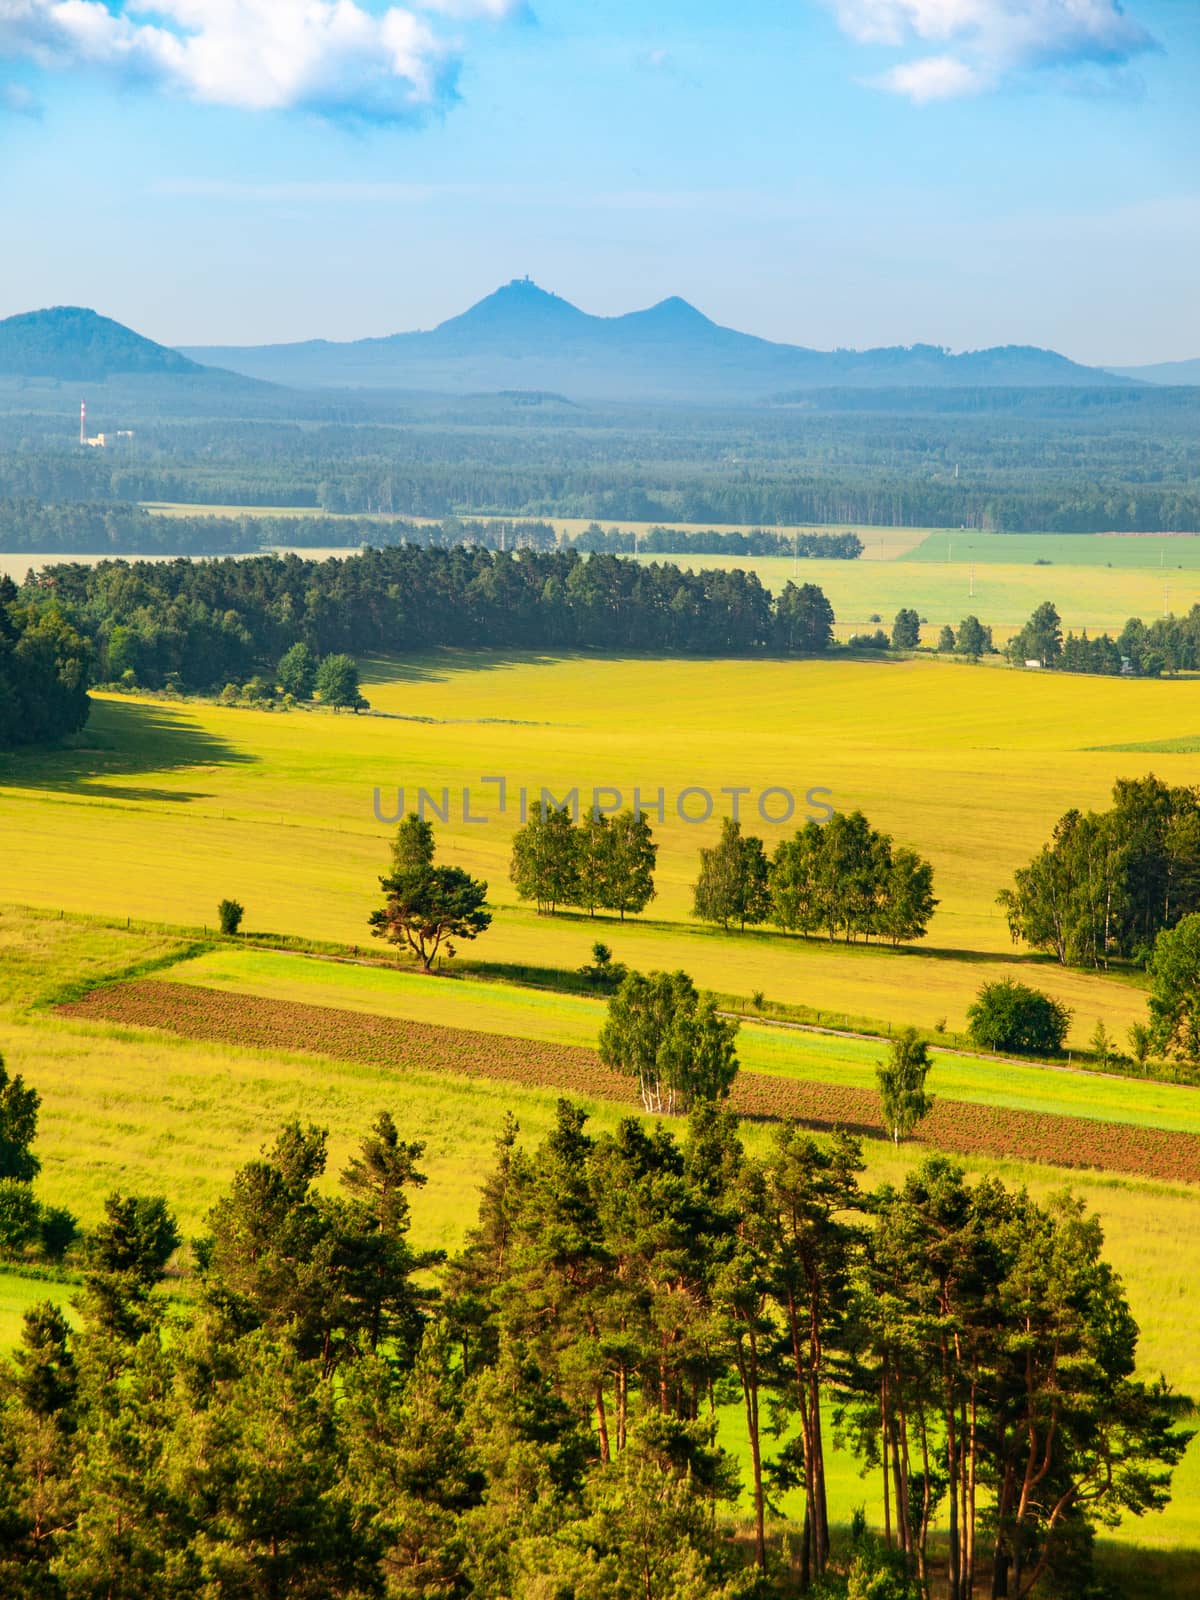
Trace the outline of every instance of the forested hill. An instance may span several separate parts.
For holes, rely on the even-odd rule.
[[[955,354],[935,345],[826,351],[777,343],[720,326],[678,296],[618,317],[594,317],[527,280],[516,280],[432,330],[340,343],[318,340],[272,346],[192,348],[189,356],[255,377],[300,386],[362,386],[419,389],[456,393],[495,390],[555,390],[572,397],[684,401],[692,405],[764,398],[781,391],[827,387],[1117,385],[1128,380],[1078,364],[1052,351],[1019,345]]]
[[[249,390],[270,390],[241,376],[203,365],[91,309],[72,306],[60,306],[19,314],[0,320],[0,378],[105,384],[115,381],[135,386],[154,382],[163,395],[187,388]]]

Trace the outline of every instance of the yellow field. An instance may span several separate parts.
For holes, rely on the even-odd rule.
[[[248,928],[363,943],[390,832],[372,813],[376,787],[386,814],[396,809],[396,789],[450,791],[450,822],[437,825],[443,853],[488,878],[497,912],[493,929],[469,952],[494,961],[577,967],[602,935],[629,964],[683,966],[707,986],[884,1021],[963,1026],[964,1010],[983,981],[1023,969],[1076,1009],[1075,1041],[1086,1039],[1100,1015],[1121,1033],[1144,1013],[1143,993],[1131,980],[1067,971],[1014,951],[994,897],[1070,805],[1103,806],[1115,776],[1156,771],[1179,782],[1196,780],[1195,756],[1098,751],[1087,747],[1170,738],[1200,730],[1200,683],[1045,677],[928,662],[608,661],[448,654],[411,666],[368,663],[366,690],[380,716],[285,713],[101,699],[72,751],[9,755],[0,762],[0,827],[18,846],[5,854],[0,894],[9,901],[202,925],[225,894],[244,901]],[[724,936],[687,919],[698,849],[715,836],[724,785],[804,793],[821,786],[839,809],[863,808],[871,819],[932,858],[941,903],[924,946],[896,952],[804,941],[763,931]],[[507,870],[518,785],[556,793],[602,785],[667,795],[667,821],[652,819],[661,849],[653,917],[624,925],[577,916],[543,919],[516,905]],[[680,790],[696,784],[716,795],[715,819],[704,827],[681,822],[671,809]],[[509,779],[509,813],[500,818],[485,774]],[[476,814],[492,813],[486,826],[461,820],[464,786]],[[757,822],[750,820],[771,845],[787,829]]]

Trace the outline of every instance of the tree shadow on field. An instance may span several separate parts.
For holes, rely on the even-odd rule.
[[[454,674],[494,671],[525,666],[553,666],[575,658],[593,660],[597,658],[590,653],[566,649],[559,652],[518,648],[495,650],[447,647],[439,649],[431,648],[408,658],[378,654],[360,659],[363,688],[391,683],[428,683],[445,682]]]
[[[1116,1585],[1116,1591],[1127,1600],[1182,1600],[1200,1594],[1200,1552],[1189,1548],[1155,1548],[1104,1539],[1097,1541],[1096,1565],[1099,1573],[1107,1581]],[[1136,1524],[1129,1532],[1136,1539]]]
[[[198,721],[165,705],[93,699],[90,720],[80,732],[52,747],[35,747],[0,752],[0,787],[73,793],[85,798],[183,803],[207,797],[205,793],[158,786],[137,786],[103,781],[141,773],[164,774],[171,771],[212,769],[219,766],[254,763],[260,758],[239,749],[203,727]]]

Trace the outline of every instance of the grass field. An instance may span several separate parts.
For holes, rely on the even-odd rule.
[[[0,893],[8,900],[197,926],[214,919],[217,900],[231,894],[247,905],[246,928],[363,942],[390,831],[372,812],[377,787],[384,816],[395,812],[397,788],[450,791],[450,821],[437,828],[444,853],[487,878],[497,913],[493,928],[469,953],[500,963],[578,967],[600,936],[630,965],[681,966],[718,991],[806,1004],[858,1018],[963,1028],[966,1007],[984,980],[1024,972],[1074,1008],[1076,1045],[1102,1016],[1119,1035],[1144,1014],[1144,993],[1131,979],[1065,970],[1014,950],[994,896],[1071,805],[1103,806],[1116,776],[1156,771],[1179,782],[1195,779],[1193,756],[1090,749],[1200,730],[1200,683],[1058,678],[905,663],[602,660],[447,654],[403,666],[368,663],[366,691],[383,716],[360,717],[98,699],[89,727],[65,751],[0,757],[0,823],[21,845],[5,859]],[[900,952],[788,938],[765,930],[729,936],[688,920],[698,849],[713,840],[726,786],[828,788],[832,805],[856,808],[933,860],[940,903],[925,944]],[[559,793],[600,784],[667,794],[667,821],[652,820],[660,844],[657,898],[647,919],[540,918],[516,904],[507,869],[518,785]],[[671,815],[673,799],[687,785],[704,785],[717,799],[713,822],[698,827]],[[482,775],[507,774],[511,805],[503,818]],[[491,812],[488,826],[462,821],[462,788],[470,787],[475,815]],[[672,707],[671,724],[657,729],[644,716],[647,704]],[[754,821],[770,845],[787,830]]]
[[[252,1156],[288,1116],[316,1122],[330,1130],[331,1172],[336,1174],[377,1109],[391,1109],[404,1137],[424,1139],[429,1185],[413,1199],[416,1240],[453,1249],[474,1217],[475,1198],[501,1114],[512,1108],[531,1143],[548,1131],[555,1092],[429,1073],[360,1067],[300,1053],[208,1047],[157,1033],[69,1022],[36,1007],[78,980],[137,971],[186,954],[186,942],[170,932],[119,929],[6,909],[0,912],[0,1051],[44,1096],[38,1149],[45,1163],[39,1190],[93,1221],[110,1189],[167,1194],[190,1235],[239,1163]],[[1200,1310],[1200,1193],[1186,1186],[1087,1176],[1017,1163],[988,1161],[987,1168],[1043,1197],[1068,1184],[1103,1218],[1109,1255],[1125,1279],[1143,1332],[1142,1367],[1200,1395],[1200,1349],[1192,1336]],[[583,999],[319,963],[286,954],[223,947],[161,973],[259,993],[302,993],[311,1000],[420,1016],[440,992],[454,992],[435,1012],[483,1029],[490,1022],[533,1038],[584,1039],[595,1026],[596,1007]],[[1177,1546],[1200,1547],[1200,1453],[1194,1447],[1183,1467],[1172,1509],[1120,1534],[1154,1553],[1143,1556],[1122,1544],[1115,1559],[1174,1580]],[[747,1025],[743,1056],[761,1069],[844,1076],[866,1073],[871,1044],[772,1033]],[[1087,1104],[1092,1114],[1137,1113],[1161,1124],[1192,1121],[1191,1091],[1141,1084],[1112,1087],[1113,1104]],[[1048,1094],[1060,1110],[1106,1083],[1030,1068],[995,1080],[1016,1102]],[[25,1306],[45,1296],[65,1304],[76,1291],[69,1285],[0,1275],[0,1340],[13,1337]],[[846,1457],[836,1457],[831,1474],[834,1519],[843,1522],[860,1502],[877,1517],[879,1488]],[[868,1141],[868,1182],[900,1180],[919,1152]],[[938,1057],[936,1090],[986,1089],[986,1066],[948,1056]],[[597,1129],[613,1126],[618,1109],[598,1102],[590,1107]],[[756,1146],[767,1134],[751,1126],[745,1136]],[[1158,1593],[1189,1594],[1184,1580]]]
[[[945,562],[945,535],[938,533],[943,559],[907,559],[878,562],[794,561],[788,558],[707,556],[642,557],[646,560],[671,560],[691,569],[738,567],[756,572],[765,586],[776,591],[790,580],[815,583],[824,590],[835,612],[837,636],[843,640],[854,632],[874,631],[876,614],[887,632],[900,607],[912,607],[926,620],[921,641],[933,646],[942,625],[957,626],[968,613],[990,626],[997,644],[1011,636],[1041,602],[1052,599],[1061,614],[1065,630],[1118,633],[1131,615],[1150,622],[1167,610],[1179,616],[1200,602],[1200,570],[1162,571],[1157,567],[1107,566],[1097,562],[1070,566],[1037,567],[1029,563],[1002,564],[992,559],[973,566],[971,557],[956,542],[954,562]]]

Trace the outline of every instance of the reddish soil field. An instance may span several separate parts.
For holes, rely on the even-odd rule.
[[[62,1014],[88,1020],[164,1029],[189,1038],[267,1050],[299,1050],[402,1072],[406,1069],[482,1076],[635,1105],[637,1098],[631,1081],[605,1068],[592,1050],[338,1009],[229,993],[190,985],[144,980],[98,988],[80,1000],[58,1007]],[[983,1154],[1200,1184],[1200,1136],[1158,1129],[939,1099],[919,1132],[922,1142],[963,1155]],[[883,1136],[878,1097],[872,1090],[815,1083],[742,1071],[735,1084],[730,1103],[743,1117],[795,1121],[820,1130],[841,1126],[874,1138]]]

